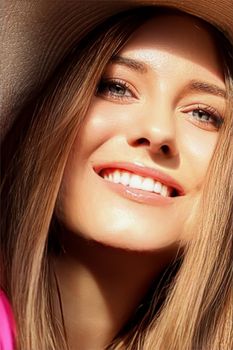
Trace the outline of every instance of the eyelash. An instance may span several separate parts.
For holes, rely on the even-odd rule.
[[[111,86],[118,86],[124,90],[124,94],[128,90],[132,96],[122,96],[110,91],[109,90],[107,95],[106,93],[105,95],[110,96],[110,98],[120,101],[124,101],[124,102],[133,98],[135,100],[136,96],[132,91],[129,84],[126,82],[122,80],[118,79],[102,79],[98,85],[96,91],[96,95],[104,95],[104,89],[108,88]],[[218,130],[222,126],[223,122],[223,118],[219,115],[218,111],[213,107],[208,105],[204,105],[198,104],[189,111],[185,110],[182,112],[188,113],[193,112],[197,112],[205,114],[213,121],[211,122],[209,121],[199,120],[194,117],[195,121],[198,125],[211,128],[211,126]]]
[[[196,123],[201,126],[205,126],[209,127],[213,126],[214,128],[218,130],[222,125],[224,121],[223,119],[218,112],[214,107],[207,105],[203,105],[199,104],[195,106],[187,113],[194,112],[198,112],[206,115],[208,115],[206,116],[212,120],[212,122],[204,120],[198,120],[194,115],[193,118],[195,118]]]
[[[108,95],[112,98],[120,101],[129,99],[136,98],[135,94],[131,91],[130,85],[126,82],[122,80],[116,79],[105,79],[101,80],[96,90],[96,94],[103,94],[105,93],[101,92],[101,89],[112,86],[118,86],[122,88],[125,92],[128,91],[130,92],[131,96],[121,96],[109,91]]]

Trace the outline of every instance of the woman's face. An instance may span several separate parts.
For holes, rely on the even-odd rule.
[[[56,206],[56,215],[67,228],[77,235],[111,246],[134,250],[154,250],[187,241],[189,238],[185,229],[190,222],[198,202],[209,164],[215,148],[224,110],[224,78],[215,44],[211,35],[198,20],[186,15],[166,14],[149,20],[138,29],[120,52],[106,68],[96,94],[93,98],[85,120],[74,144],[66,166]]]

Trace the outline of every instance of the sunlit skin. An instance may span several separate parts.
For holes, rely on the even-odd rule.
[[[205,92],[192,90],[188,87],[194,80],[212,84],[224,88],[223,76],[213,44],[208,33],[197,25],[189,29],[189,36],[185,35],[181,23],[185,22],[184,18],[176,19],[175,30],[162,19],[152,20],[138,30],[121,52],[121,56],[145,62],[148,72],[143,74],[121,64],[109,64],[104,75],[104,79],[118,79],[117,84],[127,84],[127,88],[122,87],[120,91],[123,96],[116,92],[111,94],[107,86],[100,88],[99,94],[93,98],[84,124],[74,145],[66,168],[61,191],[61,215],[67,226],[75,232],[79,232],[86,237],[109,245],[136,250],[151,250],[163,247],[179,240],[183,232],[184,223],[188,220],[200,193],[208,165],[214,150],[218,136],[218,131],[210,120],[207,124],[195,115],[195,110],[207,108],[207,112],[221,116],[223,112],[224,98]],[[165,206],[155,206],[140,204],[117,195],[101,180],[92,169],[93,165],[118,161],[134,162],[163,171],[171,176],[181,184],[186,192],[184,196],[176,198],[173,205]],[[165,144],[170,152],[165,155],[161,148]],[[145,139],[144,143],[138,143],[141,138]],[[181,26],[176,27],[179,20]]]
[[[65,317],[70,333],[71,345],[81,341],[83,348],[100,349],[120,328],[137,304],[148,286],[151,278],[156,276],[174,254],[180,242],[184,243],[190,239],[186,230],[191,221],[200,197],[207,170],[217,142],[225,108],[224,91],[225,85],[220,60],[211,34],[198,20],[186,15],[170,14],[151,19],[139,28],[112,62],[108,64],[89,109],[85,120],[74,144],[66,166],[56,206],[56,214],[65,227],[63,238],[67,256],[57,261],[57,272],[59,276],[65,308]],[[109,162],[127,162],[141,165],[159,170],[175,179],[184,188],[184,195],[173,198],[172,203],[167,205],[140,203],[135,200],[131,200],[112,190],[108,182],[95,173],[93,166]],[[109,272],[113,269],[115,278],[106,279],[106,266],[100,262],[100,251],[109,259],[114,256]],[[96,329],[101,329],[101,336],[96,339],[88,329],[88,321],[82,322],[83,315],[94,322]],[[118,56],[139,62],[139,70]],[[94,300],[99,306],[91,309],[88,305],[88,300]],[[85,325],[83,332],[79,333],[76,326],[81,323]],[[111,305],[114,315],[106,312],[106,305]],[[113,253],[114,248],[120,248],[121,254]],[[88,287],[91,292],[89,299],[86,293]],[[124,292],[119,287],[124,280]],[[84,242],[99,242],[94,244]],[[101,250],[100,245],[106,246]]]

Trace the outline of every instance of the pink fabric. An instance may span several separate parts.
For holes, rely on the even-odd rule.
[[[5,294],[0,289],[0,350],[14,350],[14,342],[15,328],[15,324],[12,311],[9,303]]]

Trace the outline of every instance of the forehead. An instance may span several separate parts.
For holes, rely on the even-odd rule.
[[[160,54],[160,60],[164,60],[168,55],[172,55],[177,61],[182,59],[194,64],[197,64],[215,74],[222,80],[223,78],[223,68],[221,62],[220,56],[212,30],[200,20],[197,18],[186,14],[168,13],[154,16],[154,17],[148,20],[135,31],[121,52],[130,56],[130,57],[145,61],[151,61],[152,65],[154,59],[158,59]]]
[[[213,32],[211,31],[209,26],[204,22],[196,17],[183,13],[179,13],[167,12],[169,13],[158,14],[144,22],[134,33],[131,38],[129,42],[130,44],[135,43],[140,40],[144,41],[145,45],[154,41],[158,44],[162,46],[168,46],[172,48],[177,46],[177,42],[181,42],[184,44],[188,43],[190,48],[194,40],[195,43],[200,41],[204,41],[209,47],[210,44],[215,47],[215,41],[213,36]]]

